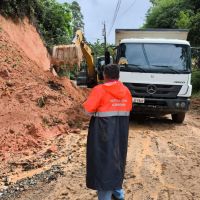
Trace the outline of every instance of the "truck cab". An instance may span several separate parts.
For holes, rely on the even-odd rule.
[[[120,66],[120,80],[130,89],[133,99],[133,113],[137,113],[147,115],[159,115],[172,114],[172,120],[177,123],[181,123],[184,121],[185,115],[189,108],[192,89],[191,80],[191,50],[189,42],[181,39],[149,38],[131,38],[129,39],[121,39],[117,49],[117,56],[116,61]]]

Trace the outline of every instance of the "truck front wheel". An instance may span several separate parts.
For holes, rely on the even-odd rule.
[[[172,118],[173,122],[178,123],[183,123],[183,122],[185,118],[185,113],[183,112],[181,113],[172,114]]]

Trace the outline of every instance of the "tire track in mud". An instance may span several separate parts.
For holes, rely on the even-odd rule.
[[[200,149],[198,144],[200,141],[200,128],[191,124],[199,125],[199,121],[191,121],[191,116],[189,115],[185,123],[181,125],[174,125],[167,119],[163,119],[155,121],[155,119],[148,119],[143,125],[133,124],[130,132],[129,147],[127,166],[127,177],[131,177],[130,173],[133,173],[135,178],[128,178],[125,183],[125,187],[127,190],[127,199],[145,199],[167,200],[176,199],[200,199],[200,188],[199,184],[200,178],[197,174],[200,170],[199,163],[200,158],[198,153]]]

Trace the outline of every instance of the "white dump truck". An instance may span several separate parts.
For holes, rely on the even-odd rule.
[[[116,62],[120,64],[120,79],[130,90],[132,94],[134,107],[132,112],[147,115],[159,115],[172,114],[172,120],[177,123],[181,123],[184,121],[185,115],[189,108],[191,94],[192,90],[191,79],[191,51],[190,44],[187,40],[188,30],[150,29],[116,29],[116,37],[117,53]]]

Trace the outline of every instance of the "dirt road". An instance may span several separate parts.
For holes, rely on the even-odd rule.
[[[200,120],[198,113],[194,115],[190,114],[187,115],[185,123],[181,125],[174,125],[169,118],[154,119],[150,119],[142,121],[131,121],[130,126],[129,147],[124,187],[126,191],[126,200],[196,200],[200,199]],[[23,193],[16,199],[27,200],[57,200],[61,199],[72,200],[89,200],[96,199],[96,192],[86,189],[85,184],[85,153],[86,131],[82,131],[80,135],[76,134],[68,136],[68,148],[64,150],[66,156],[60,157],[56,162],[63,166],[64,176],[60,177],[55,181],[48,183],[41,183],[35,187]]]
[[[126,191],[126,200],[200,200],[200,116],[191,113],[187,115],[184,125],[174,125],[169,118],[153,119],[148,119],[140,121],[131,120],[130,124],[129,147],[124,187]],[[71,200],[96,200],[96,192],[86,189],[85,184],[85,164],[86,130],[78,134],[69,135],[63,138],[63,146],[62,155],[54,162],[63,167],[64,175],[60,177],[56,180],[49,183],[42,182],[12,199],[23,200],[58,200],[62,199]]]

